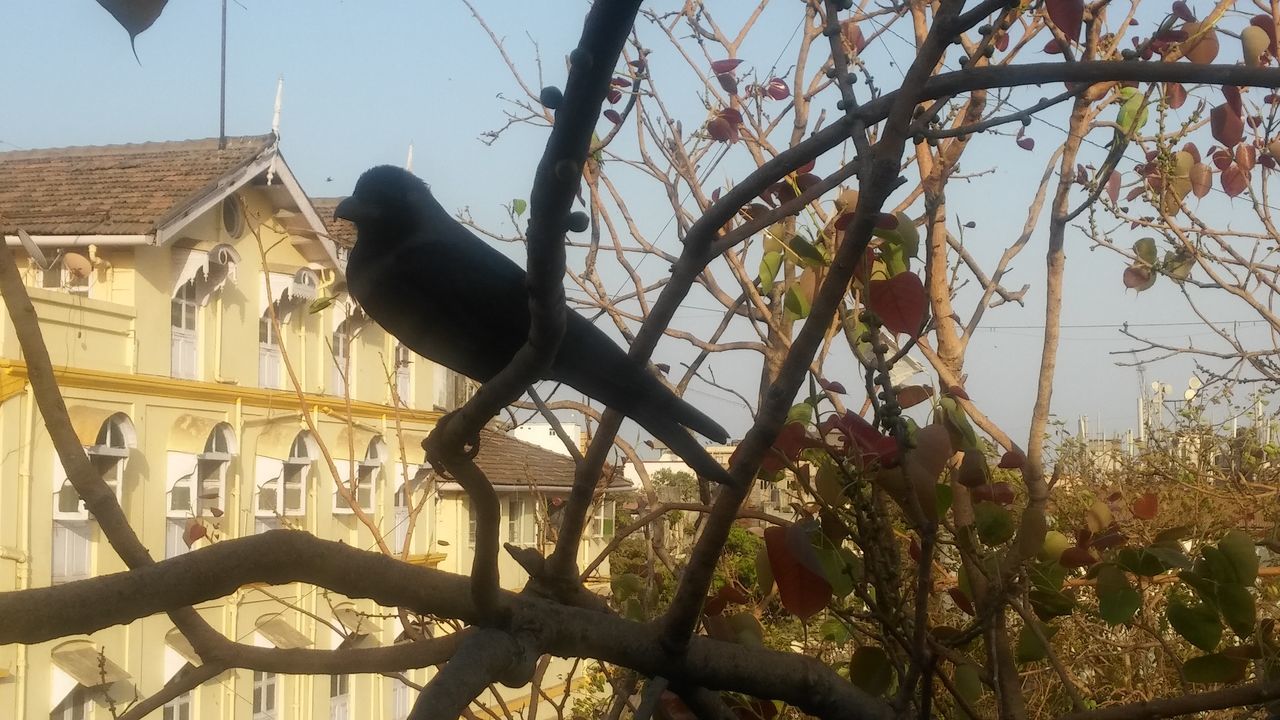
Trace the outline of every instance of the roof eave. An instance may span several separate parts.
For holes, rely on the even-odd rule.
[[[138,246],[155,244],[155,236],[150,234],[81,234],[47,235],[32,235],[28,236],[40,247],[86,247],[93,245],[104,247]],[[18,235],[5,235],[4,239],[7,246],[21,246],[22,243]]]

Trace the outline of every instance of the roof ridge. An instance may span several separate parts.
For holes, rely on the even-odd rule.
[[[218,136],[193,139],[95,145],[69,146],[20,150],[0,151],[0,161],[35,159],[46,157],[115,155],[137,154],[161,151],[188,150],[210,144],[216,144],[219,140]],[[227,136],[227,142],[239,145],[257,143],[265,146],[277,140],[276,135],[272,132],[256,135]]]

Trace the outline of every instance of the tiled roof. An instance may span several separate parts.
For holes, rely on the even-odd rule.
[[[18,226],[33,235],[67,235],[90,234],[124,235],[151,234],[162,220],[206,194],[220,178],[251,163],[276,144],[274,135],[228,137],[225,149],[219,151],[217,138],[180,141],[0,152],[0,228],[8,235]]]
[[[495,430],[486,429],[481,432],[480,451],[475,461],[493,485],[510,486],[536,486],[540,488],[567,488],[573,485],[575,464],[572,458],[552,452],[536,445],[522,441]],[[629,487],[629,483],[618,473],[610,483],[609,488],[614,489]]]
[[[325,224],[328,233],[331,240],[340,246],[350,248],[355,244],[355,227],[350,221],[334,218],[333,214],[336,207],[343,198],[311,198],[311,202],[317,213]]]

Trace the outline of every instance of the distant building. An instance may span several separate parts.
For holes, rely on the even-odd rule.
[[[475,526],[465,495],[454,482],[438,480],[423,464],[420,443],[442,415],[469,397],[475,383],[409,353],[340,292],[352,228],[331,220],[334,201],[310,201],[281,156],[275,135],[230,138],[222,150],[215,139],[0,153],[0,233],[17,254],[76,432],[144,544],[160,560],[190,551],[187,539],[205,533],[195,546],[286,526],[361,548],[375,548],[379,538],[411,562],[466,574],[472,561]],[[67,480],[34,404],[23,355],[6,314],[0,334],[0,592],[52,585],[125,570]],[[107,718],[106,694],[121,702],[159,690],[186,662],[200,662],[164,615],[82,636],[31,646],[0,646],[0,707],[21,708],[21,718]],[[224,674],[164,707],[164,719],[285,720],[322,717],[405,718],[412,697],[406,685],[380,676],[289,677],[240,670]],[[197,608],[207,621],[229,637],[265,646],[335,648],[348,638],[316,619],[323,618],[374,643],[393,643],[404,630],[388,610],[292,585],[269,589],[284,605],[253,586]],[[499,491],[504,541],[538,547],[554,532],[557,510],[573,479],[573,464],[559,454],[486,430],[477,461]],[[600,502],[579,552],[581,565],[595,556],[613,532],[612,500]],[[505,553],[500,556],[501,581],[507,589],[523,586],[526,575]],[[503,690],[513,712],[522,705],[521,690]],[[38,251],[25,249],[18,229],[28,234]],[[418,670],[409,677],[423,683],[434,671]]]
[[[550,423],[524,423],[511,431],[510,435],[521,441],[533,444],[555,453],[567,456],[570,454],[559,434],[555,430]],[[576,423],[561,423],[562,428],[567,436],[575,442],[579,452],[585,452],[586,446],[586,434],[584,428]]]

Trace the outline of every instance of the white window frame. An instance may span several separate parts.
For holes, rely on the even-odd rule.
[[[204,451],[194,456],[194,465],[189,472],[172,481],[166,496],[166,557],[175,557],[189,551],[185,538],[187,524],[197,518],[215,522],[226,510],[227,476],[235,448],[230,428],[220,423],[213,429],[206,441]],[[179,490],[186,495],[186,504],[176,501]]]
[[[391,720],[407,720],[412,704],[410,696],[410,688],[403,682],[397,679],[392,678],[391,706]]]
[[[338,322],[330,336],[330,355],[332,363],[330,383],[331,394],[342,397],[348,394],[352,379],[357,375],[357,358],[353,351],[356,337],[354,318],[349,317]]]
[[[163,713],[162,720],[192,720],[192,693],[189,691],[171,700],[163,706]]]
[[[412,378],[413,354],[403,343],[396,343],[393,354],[395,365],[395,395],[401,405],[408,407],[412,396],[411,382]]]
[[[345,674],[330,675],[330,688],[329,692],[330,702],[330,720],[349,720],[350,694],[350,675]]]
[[[603,499],[594,507],[589,528],[589,536],[599,538],[611,538],[616,530],[616,512],[614,500]]]
[[[52,528],[51,565],[51,584],[55,585],[85,579],[91,576],[92,542],[92,523],[87,520],[54,520]]]
[[[477,518],[474,506],[469,497],[464,499],[464,504],[468,517],[467,548],[473,548],[476,546],[477,532]]]
[[[77,684],[62,701],[57,704],[50,712],[50,720],[88,720],[92,712],[91,690],[81,685]]]
[[[259,386],[268,389],[283,389],[283,359],[280,340],[268,311],[259,320]]]
[[[315,460],[306,432],[302,431],[293,439],[287,460],[283,461],[279,475],[264,482],[258,486],[255,498],[255,512],[259,525],[259,531],[279,526],[276,518],[305,516],[309,476],[314,466]],[[264,507],[262,495],[266,492],[276,493],[270,508]],[[296,491],[297,503],[289,503],[290,490]]]
[[[351,490],[350,473],[354,464],[357,477],[354,491],[357,502],[365,513],[372,514],[376,508],[377,494],[377,487],[381,474],[383,458],[386,454],[385,447],[380,438],[376,437],[370,441],[364,458],[354,463],[346,459],[335,459],[335,464],[339,474],[338,480]],[[354,514],[354,511],[341,495],[335,486],[333,498],[333,511],[338,514]],[[365,496],[365,502],[361,502],[361,496]]]
[[[198,379],[198,331],[200,306],[195,281],[191,280],[174,290],[171,302],[170,332],[171,336],[171,377],[179,379]]]
[[[252,720],[275,720],[280,703],[280,690],[279,679],[276,673],[259,671],[253,671]]]
[[[536,514],[534,510],[534,503],[529,498],[516,494],[512,494],[507,499],[505,507],[507,526],[507,541],[514,545],[521,546],[533,546],[537,544],[537,535]]]

